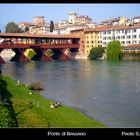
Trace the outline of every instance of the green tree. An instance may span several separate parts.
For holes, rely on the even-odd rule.
[[[123,54],[121,50],[121,46],[120,41],[116,40],[112,40],[114,41],[109,42],[107,46],[107,60],[111,60],[115,61],[122,60]]]
[[[54,28],[54,24],[53,21],[50,21],[50,32],[53,32]]]
[[[33,58],[36,53],[35,52],[33,49],[29,49],[27,56],[27,57],[31,59],[32,58]]]
[[[97,60],[98,58],[102,57],[104,52],[104,48],[102,47],[96,47],[98,48],[93,48],[91,49],[88,57],[89,57],[89,59]]]
[[[18,26],[15,22],[11,22],[7,23],[7,24],[5,28],[5,32],[8,33],[23,33],[23,32]]]
[[[28,32],[29,31],[29,27],[26,26],[25,28],[25,32]]]
[[[52,49],[47,49],[45,53],[46,55],[50,57],[54,55],[54,53]]]

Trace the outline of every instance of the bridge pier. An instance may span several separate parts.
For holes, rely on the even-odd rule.
[[[53,49],[54,53],[53,59],[58,60],[71,60],[71,58],[68,52],[70,51],[67,52],[67,49]]]
[[[0,57],[0,64],[6,63],[5,62],[1,56]],[[0,52],[1,53],[3,49],[1,47]]]
[[[33,56],[32,60],[37,61],[55,61],[53,59],[45,54],[46,49],[45,49],[38,47],[32,47],[32,48],[36,53],[34,57]]]
[[[67,49],[61,49],[60,52],[61,52],[60,55],[59,60],[71,60],[71,58],[69,54],[71,52]]]
[[[18,48],[15,48],[11,49],[15,52],[15,56],[9,61],[13,61],[24,62],[30,62],[31,60],[27,57],[24,55],[24,53],[26,50],[27,49]]]

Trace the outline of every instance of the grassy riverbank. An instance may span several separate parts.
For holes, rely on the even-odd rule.
[[[99,122],[98,122],[87,117],[78,111],[75,110],[68,107],[63,106],[53,109],[50,108],[50,103],[51,101],[41,96],[37,93],[35,92],[31,92],[34,94],[29,94],[30,91],[24,84],[16,85],[16,81],[13,80],[6,76],[2,76],[4,82],[5,81],[7,83],[6,86],[7,91],[10,96],[10,100],[11,100],[14,111],[14,113],[18,123],[18,127],[32,127],[30,128],[39,127],[43,128],[42,127],[48,128],[46,127],[53,128],[88,128],[101,127],[105,127],[104,125]]]

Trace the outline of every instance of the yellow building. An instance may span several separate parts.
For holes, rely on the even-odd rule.
[[[99,46],[98,41],[99,38],[98,31],[95,30],[97,29],[86,29],[84,32],[85,37],[85,41],[84,46],[85,46],[85,50],[84,50],[86,55],[88,56],[90,52],[90,48],[91,49]]]
[[[86,28],[87,29],[83,29],[75,30],[71,31],[71,34],[76,35],[80,37],[80,47],[79,51],[86,59],[90,52],[91,47],[92,48],[99,47],[99,33],[96,29]]]

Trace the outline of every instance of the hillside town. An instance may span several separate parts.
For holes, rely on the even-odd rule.
[[[19,28],[25,31],[27,27],[28,29],[27,33],[32,34],[41,34],[66,35],[70,34],[80,36],[81,40],[80,41],[80,47],[79,52],[85,59],[88,56],[91,48],[102,46],[102,47],[106,47],[107,43],[114,39],[116,39],[120,41],[121,45],[126,46],[134,44],[140,44],[140,16],[133,17],[132,19],[128,19],[127,17],[121,17],[105,20],[98,24],[97,23],[92,21],[92,20],[89,16],[85,15],[78,15],[78,13],[74,12],[69,12],[68,15],[68,20],[61,20],[57,22],[54,23],[54,28],[53,32],[50,32],[50,23],[46,21],[44,16],[38,16],[34,17],[31,23],[27,22],[22,22],[18,23]]]

